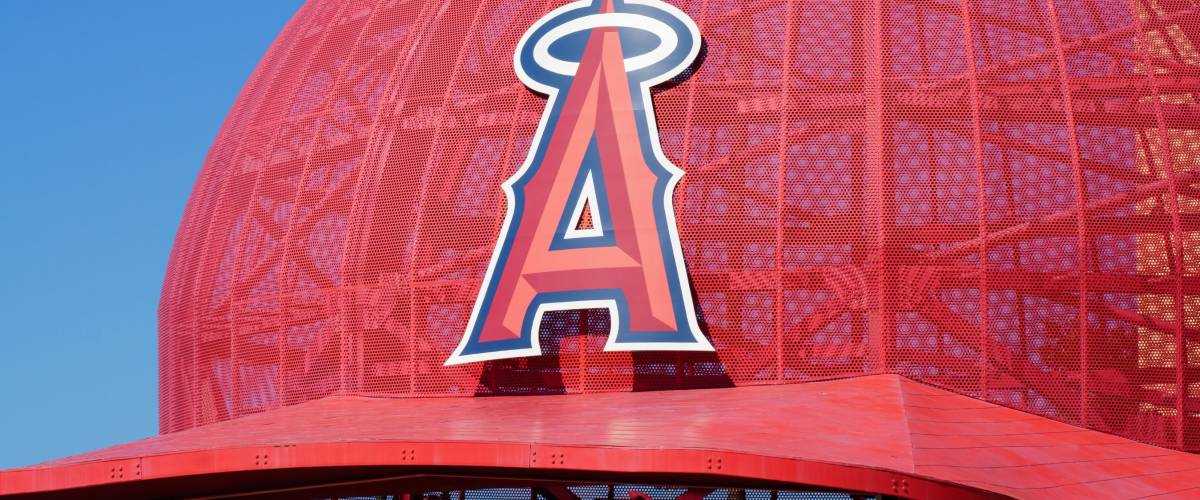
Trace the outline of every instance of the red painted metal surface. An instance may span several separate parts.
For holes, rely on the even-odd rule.
[[[1194,0],[691,0],[674,2],[697,22],[706,45],[694,75],[655,92],[655,108],[666,155],[686,172],[674,200],[689,275],[713,354],[602,352],[609,319],[604,312],[552,314],[542,328],[545,357],[442,367],[461,335],[505,211],[500,185],[522,161],[545,100],[521,86],[512,68],[513,47],[520,34],[558,2],[537,0],[312,0],[289,23],[247,84],[208,156],[180,229],[163,290],[161,312],[161,431],[169,433],[339,394],[424,397],[605,392],[793,383],[859,374],[894,373],[1034,414],[1179,450],[1200,451],[1200,135],[1200,8]]]
[[[0,472],[0,494],[94,486],[93,495],[122,491],[138,495],[172,491],[188,478],[202,478],[193,494],[266,489],[334,481],[349,468],[361,471],[359,480],[428,474],[483,475],[574,480],[596,472],[611,480],[648,477],[673,484],[696,483],[719,487],[750,480],[783,488],[809,486],[924,498],[1001,495],[1031,498],[1129,498],[1153,494],[1200,495],[1200,457],[1083,429],[927,386],[892,374],[804,384],[710,390],[546,396],[529,405],[528,398],[457,398],[405,399],[338,396],[117,446],[29,468]],[[302,477],[289,476],[289,471],[305,471]],[[357,491],[343,487],[342,497]]]

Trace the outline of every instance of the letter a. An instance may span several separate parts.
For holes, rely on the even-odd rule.
[[[541,354],[538,332],[545,311],[603,308],[609,310],[611,329],[604,350],[712,350],[696,319],[672,209],[672,192],[682,173],[668,162],[659,147],[649,88],[682,72],[696,56],[700,42],[697,28],[685,14],[659,0],[596,0],[571,3],[548,14],[530,28],[517,46],[513,62],[523,83],[550,96],[529,155],[521,169],[503,185],[509,203],[506,219],[462,340],[446,365]],[[580,220],[590,220],[590,227],[580,228]]]

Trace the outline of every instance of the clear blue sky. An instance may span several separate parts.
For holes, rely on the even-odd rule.
[[[227,112],[261,55],[302,2],[298,0],[121,0],[116,2],[79,0],[72,2],[30,1],[6,2],[0,15],[0,468],[25,465],[157,434],[157,306],[162,277],[180,217],[200,166]]]

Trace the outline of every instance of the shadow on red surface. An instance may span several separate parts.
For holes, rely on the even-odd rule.
[[[66,493],[111,496],[158,496],[180,491],[217,495],[329,486],[341,496],[380,485],[416,491],[539,484],[622,483],[672,484],[689,486],[851,491],[922,498],[1001,495],[1018,497],[1071,496],[1135,497],[1144,495],[1200,491],[1200,457],[1081,428],[934,388],[892,374],[802,384],[706,390],[494,398],[395,399],[337,396],[122,445],[31,467],[0,472],[0,493]]]

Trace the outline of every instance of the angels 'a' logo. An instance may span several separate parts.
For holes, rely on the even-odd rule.
[[[545,311],[608,308],[612,327],[604,350],[713,350],[697,323],[681,252],[671,200],[675,185],[684,173],[668,162],[660,149],[649,88],[681,73],[693,62],[701,45],[697,27],[683,12],[657,0],[583,0],[555,9],[532,26],[517,45],[513,64],[525,85],[550,97],[525,164],[502,186],[507,196],[507,216],[463,339],[446,365],[540,354],[538,330]]]

